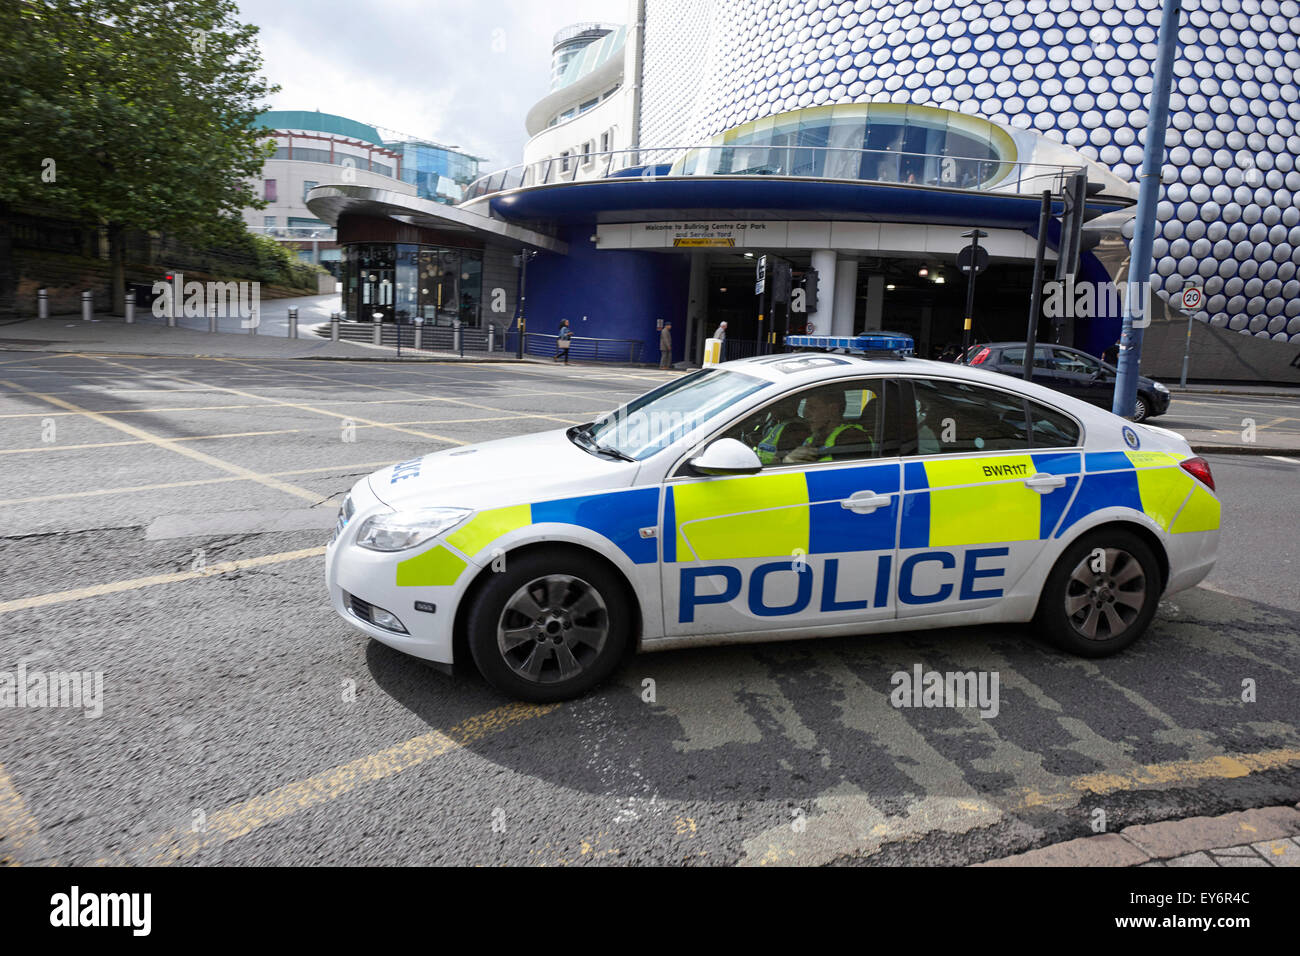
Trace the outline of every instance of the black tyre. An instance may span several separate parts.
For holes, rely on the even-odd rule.
[[[1067,548],[1050,573],[1042,593],[1035,619],[1035,627],[1059,647],[1084,657],[1104,657],[1126,648],[1143,634],[1154,615],[1163,589],[1159,566],[1150,546],[1138,535],[1120,528],[1102,528],[1085,535]]]
[[[478,669],[493,687],[512,698],[541,703],[578,697],[607,678],[618,664],[628,646],[631,633],[631,617],[624,583],[602,563],[578,552],[561,550],[550,552],[535,551],[516,558],[507,556],[505,571],[490,573],[474,597],[467,619],[468,645]]]

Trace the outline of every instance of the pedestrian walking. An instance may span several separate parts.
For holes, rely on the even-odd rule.
[[[562,320],[557,340],[557,351],[553,361],[559,361],[562,356],[564,364],[569,364],[569,354],[572,337],[572,333],[570,329],[568,320]]]
[[[660,347],[661,351],[660,368],[667,369],[671,366],[672,360],[672,346],[671,323],[665,321],[660,333]]]

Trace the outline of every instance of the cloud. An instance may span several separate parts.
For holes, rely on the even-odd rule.
[[[337,0],[238,0],[243,19],[258,26],[266,77],[283,88],[269,104],[276,109],[315,109],[458,147],[486,159],[485,170],[519,163],[527,136],[523,120],[529,107],[547,93],[552,36],[558,28],[586,19],[625,23],[629,8],[625,0],[459,0],[382,0],[366,3]]]

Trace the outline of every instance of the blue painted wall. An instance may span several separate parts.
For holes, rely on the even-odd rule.
[[[596,230],[595,223],[565,228],[560,237],[568,244],[568,256],[544,252],[529,262],[527,273],[527,331],[555,334],[562,319],[568,319],[574,335],[604,338],[635,339],[642,341],[641,361],[658,364],[660,337],[655,324],[659,318],[673,323],[674,361],[682,361],[689,286],[689,257],[686,253],[596,249],[590,238]]]

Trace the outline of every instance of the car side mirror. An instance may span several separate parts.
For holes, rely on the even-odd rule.
[[[754,474],[762,470],[762,464],[753,450],[734,438],[720,438],[708,446],[702,454],[689,460],[689,465],[701,474],[718,476]]]

